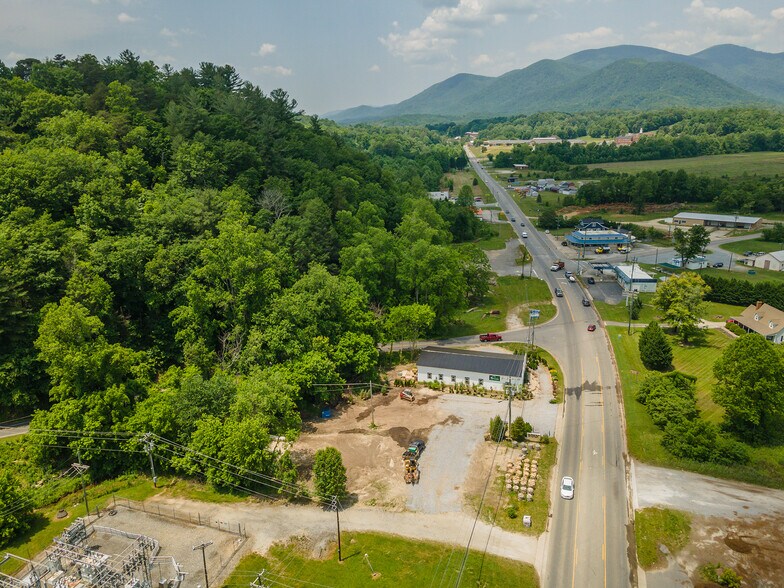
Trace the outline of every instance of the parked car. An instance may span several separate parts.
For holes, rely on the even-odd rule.
[[[721,268],[724,266],[723,262],[717,262],[712,265],[713,268]]]
[[[493,342],[502,341],[502,336],[498,334],[494,333],[487,333],[486,334],[482,334],[479,338],[481,342]]]
[[[590,302],[588,299],[584,298],[582,300],[582,304],[584,307],[588,307],[590,306]]]
[[[548,229],[546,229],[545,232],[545,234],[550,234],[550,230]]]
[[[563,297],[563,290],[560,288],[555,288],[554,292],[556,297]]]
[[[594,332],[596,329],[596,325],[594,324],[589,324],[587,330],[590,332]]]
[[[587,283],[591,285],[595,284],[595,279],[592,277],[588,277],[586,280]]]
[[[523,231],[521,234],[522,238],[527,238],[528,236],[527,232]]]
[[[410,402],[414,402],[415,398],[413,393],[410,388],[406,388],[399,393],[399,398]]]
[[[563,246],[567,246],[567,247],[569,246],[569,242],[565,240],[561,242],[562,247]]]
[[[751,251],[746,251],[742,254],[745,256],[749,256],[753,255],[753,252]]]
[[[563,499],[570,500],[574,498],[574,492],[575,486],[573,478],[566,476],[561,479],[560,494]]]

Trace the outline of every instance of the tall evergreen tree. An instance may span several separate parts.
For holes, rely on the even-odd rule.
[[[646,368],[653,370],[665,371],[669,369],[672,363],[673,355],[669,341],[657,322],[653,321],[643,330],[639,342],[639,348],[641,359]]]

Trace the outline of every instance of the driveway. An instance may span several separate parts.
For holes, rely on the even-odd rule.
[[[719,479],[693,473],[653,466],[633,461],[633,475],[634,505],[635,509],[657,506],[663,506],[685,511],[700,515],[728,518],[767,515],[784,515],[784,491],[776,490],[744,483]]]

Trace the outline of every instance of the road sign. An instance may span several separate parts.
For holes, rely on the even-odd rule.
[[[540,315],[540,310],[536,309],[532,309],[529,313],[529,319],[531,320],[538,319]]]
[[[489,380],[492,381],[499,382],[500,380],[500,376],[496,375],[489,375]]]

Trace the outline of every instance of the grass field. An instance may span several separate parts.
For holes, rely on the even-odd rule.
[[[409,540],[395,536],[371,533],[342,533],[342,564],[337,561],[336,546],[332,544],[329,556],[324,559],[312,559],[303,547],[295,542],[285,545],[274,545],[265,557],[255,554],[245,556],[232,574],[224,583],[223,587],[248,586],[262,570],[266,570],[264,577],[274,586],[300,587],[329,585],[350,587],[367,586],[419,586],[454,585],[458,577],[465,548],[418,540]],[[464,586],[513,586],[521,588],[534,588],[540,586],[534,566],[474,551],[470,551],[460,583]]]
[[[635,512],[635,533],[638,561],[641,567],[649,570],[665,557],[658,546],[664,544],[673,556],[688,544],[690,533],[690,516],[686,513],[669,509],[655,508],[647,508]]]
[[[708,275],[730,279],[731,278],[748,281],[757,282],[767,281],[784,282],[784,272],[754,268],[749,268],[742,271],[735,271],[729,272],[725,269],[705,268],[696,272],[702,275]],[[748,273],[749,270],[754,271],[753,275]]]
[[[784,488],[784,447],[749,447],[750,463],[745,465],[723,466],[677,458],[668,453],[660,444],[663,433],[653,424],[644,406],[636,401],[636,395],[641,381],[647,372],[639,358],[638,345],[640,329],[633,329],[632,335],[626,335],[626,327],[607,327],[618,363],[623,395],[629,453],[636,459],[658,466],[687,470],[722,478],[733,479],[776,488]],[[697,377],[698,405],[706,418],[717,419],[721,409],[715,406],[708,396],[710,384],[704,381],[714,362],[730,339],[717,331],[707,331],[705,346],[680,347],[673,346],[675,368]]]
[[[605,321],[626,322],[629,320],[629,311],[625,300],[613,305],[607,303],[599,300],[595,300],[594,305],[597,311]],[[639,297],[643,304],[639,317],[631,322],[636,323],[648,323],[654,320],[658,320],[658,311],[650,304],[653,294],[642,293]]]
[[[756,175],[773,176],[777,174],[784,174],[784,153],[778,152],[756,152],[752,153],[729,154],[706,156],[692,158],[596,164],[589,165],[588,168],[602,168],[615,173],[638,173],[644,171],[652,171],[665,169],[675,171],[682,169],[689,173],[710,175],[720,177],[725,176]]]
[[[515,234],[513,229],[509,223],[495,223],[493,224],[487,224],[488,227],[495,232],[495,236],[482,239],[476,242],[476,245],[483,250],[496,250],[505,249],[507,241],[513,238]]]
[[[722,244],[720,248],[734,253],[737,255],[742,256],[745,251],[760,252],[766,252],[779,251],[784,249],[784,243],[780,242],[772,242],[756,238]]]
[[[537,202],[537,199],[533,197],[527,197],[515,192],[511,192],[512,198],[526,216],[538,218],[542,210],[548,206],[552,207],[557,210],[561,205],[563,197],[562,195],[550,192],[541,192],[542,202]]]
[[[552,295],[546,283],[542,280],[529,278],[523,279],[513,276],[498,277],[496,286],[492,287],[491,292],[483,304],[459,315],[458,320],[435,337],[442,338],[465,336],[489,332],[502,331],[506,329],[506,316],[515,308],[522,305],[526,305],[526,309],[536,308],[540,310],[539,324],[555,315],[555,308],[551,302]],[[500,310],[500,315],[493,315],[487,314],[492,310]]]
[[[453,183],[452,195],[458,196],[461,190],[464,185],[468,185],[471,189],[474,197],[481,197],[485,203],[495,202],[495,199],[487,188],[484,183],[480,181],[476,173],[472,170],[457,171],[445,174],[441,183],[444,188],[448,187],[448,182],[450,179]],[[473,185],[474,178],[478,181],[477,185]]]

